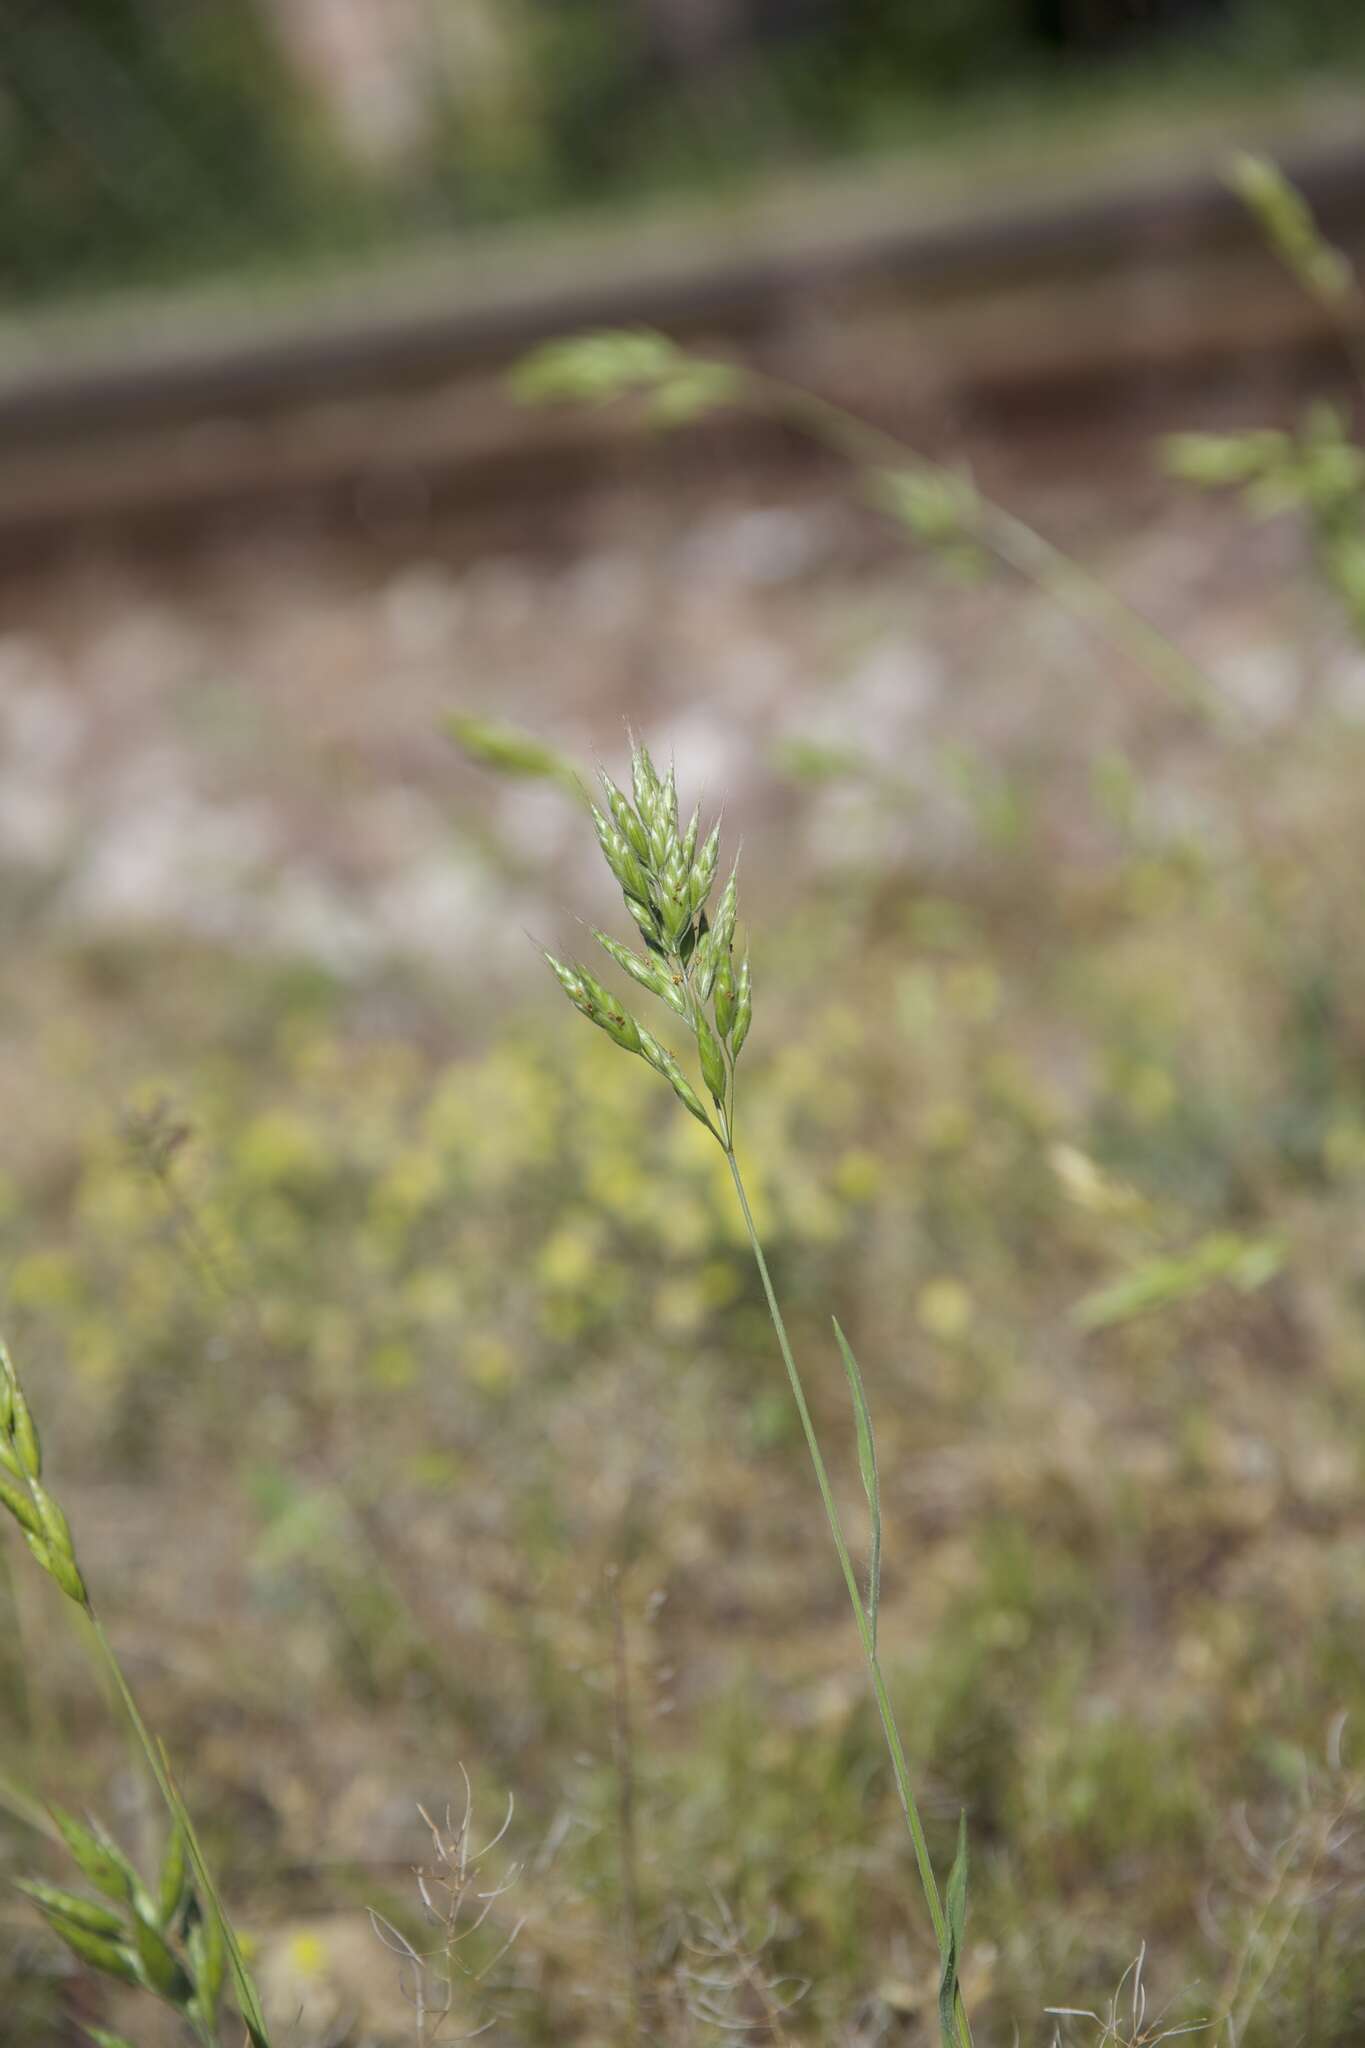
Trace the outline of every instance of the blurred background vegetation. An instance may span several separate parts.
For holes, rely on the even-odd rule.
[[[1365,30],[1353,0],[930,0],[914,7],[872,0],[404,0],[383,9],[361,0],[199,0],[191,9],[154,0],[13,0],[0,56],[0,173],[11,196],[0,230],[0,287],[9,298],[316,258],[320,260],[451,229],[680,188],[724,189],[747,174],[876,147],[903,148],[1010,117],[1043,120],[1157,92],[1172,99],[1283,93],[1295,79],[1361,63]]]
[[[987,209],[1018,196],[989,151],[1004,126],[1040,166],[1075,124],[1139,134],[1158,172],[1184,111],[1221,107],[1232,129],[1287,97],[1359,108],[1365,29],[1352,0],[393,0],[9,0],[0,47],[5,457],[0,492],[0,1304],[109,1627],[178,1766],[286,2037],[304,2048],[393,2048],[413,2035],[401,1972],[367,1910],[422,1938],[411,1872],[464,1778],[521,1874],[470,1955],[493,1975],[460,1991],[452,2036],[490,2020],[506,2045],[638,2042],[691,2047],[736,2036],[917,2048],[934,2039],[936,1958],[911,1911],[904,1841],[754,1276],[708,1141],[561,1003],[526,938],[581,949],[577,916],[612,916],[583,817],[562,787],[482,773],[445,739],[451,711],[508,719],[588,766],[634,726],[741,838],[758,989],[739,1141],[843,1498],[860,1499],[853,1429],[827,1317],[849,1328],[877,1417],[888,1525],[881,1640],[941,1865],[965,1805],[974,1849],[966,1986],[983,2043],[1054,2040],[1046,2005],[1103,2008],[1145,1941],[1153,2013],[1105,2044],[1212,2017],[1221,2048],[1353,2048],[1365,2035],[1365,951],[1358,942],[1365,841],[1364,489],[1350,276],[1312,331],[1284,322],[1272,257],[1151,235],[930,308],[915,276],[874,277],[861,298],[791,290],[770,330],[717,344],[922,425],[951,472],[900,509],[929,555],[836,463],[714,423],[628,462],[634,427],[594,412],[566,461],[551,418],[514,418],[516,462],[463,461],[513,409],[485,360],[438,389],[378,363],[363,399],[297,388],[260,421],[213,381],[165,429],[160,523],[136,517],[146,420],[44,414],[42,301],[128,294],[123,330],[69,323],[91,353],[153,354],[166,285],[203,286],[250,370],[258,284],[424,252],[537,218],[551,244],[575,209],[640,210],[623,285],[676,193],[727,199],[766,179],[940,151]],[[61,1875],[39,1800],[95,1809],[153,1866],[156,1818],[56,1594],[0,1541],[0,1876]],[[953,540],[976,477],[1167,627],[1210,677],[1203,709]],[[76,1970],[8,1884],[0,1894],[2,2048],[71,2048],[101,2023],[150,2048],[176,2037]],[[330,435],[340,444],[330,496],[287,467]],[[127,519],[89,516],[87,473],[127,485]],[[233,465],[254,424],[261,465],[249,490]],[[1076,390],[1056,363],[1120,361]],[[1157,458],[1156,426],[1195,429]]]

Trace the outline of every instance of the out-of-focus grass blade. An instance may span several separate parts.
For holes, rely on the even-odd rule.
[[[31,1828],[46,1835],[53,1841],[60,1841],[60,1834],[46,1809],[6,1776],[0,1773],[0,1807]]]
[[[859,1464],[870,1515],[870,1542],[867,1609],[873,1651],[876,1651],[879,1607],[882,1528],[878,1474],[873,1429],[859,1366],[836,1317],[833,1324],[849,1385],[855,1413]]]
[[[1202,1239],[1184,1256],[1163,1256],[1143,1262],[1119,1281],[1085,1296],[1071,1311],[1071,1320],[1084,1331],[1110,1327],[1142,1314],[1192,1299],[1219,1281],[1230,1283],[1242,1292],[1252,1292],[1273,1278],[1284,1262],[1284,1248],[1273,1239],[1250,1239],[1231,1233],[1216,1233]]]
[[[163,1742],[157,1745],[158,1775],[167,1803],[182,1832],[197,1881],[203,1912],[216,1916],[224,1944],[240,2014],[252,2048],[272,2048],[257,1989],[245,1959],[235,1929],[226,1915],[191,1819],[173,1775],[169,1755]]]
[[[651,400],[650,415],[660,426],[683,426],[736,399],[743,387],[743,372],[731,364],[691,356],[658,330],[639,328],[603,330],[550,341],[530,353],[515,366],[508,381],[513,397],[525,404],[564,403],[603,405],[625,396],[642,395]]]
[[[443,722],[446,733],[472,762],[513,778],[555,781],[584,801],[588,795],[584,784],[568,758],[517,728],[462,713],[450,713]]]
[[[968,1867],[968,1849],[965,1810],[960,1816],[958,1842],[944,1897],[945,1930],[943,1939],[939,1997],[939,2021],[944,2048],[956,2048],[959,2039],[956,2021],[958,1982],[965,1926]]]
[[[513,369],[508,381],[513,396],[524,403],[606,403],[627,393],[656,389],[686,365],[687,358],[667,336],[651,328],[595,330],[546,342],[526,355]]]
[[[864,754],[854,747],[830,745],[797,736],[784,740],[775,748],[773,758],[778,772],[796,781],[808,783],[826,783],[846,779],[868,779],[872,767]]]
[[[1252,214],[1273,250],[1306,291],[1323,303],[1334,306],[1350,296],[1356,284],[1350,260],[1324,237],[1306,200],[1272,160],[1246,152],[1239,152],[1233,156],[1224,171],[1225,182]]]

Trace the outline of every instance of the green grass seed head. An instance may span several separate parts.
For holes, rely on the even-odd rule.
[[[184,2008],[193,1996],[194,1987],[187,1973],[159,1929],[139,1915],[134,1915],[132,1926],[138,1962],[148,1986],[171,2004]]]
[[[86,1588],[77,1564],[71,1530],[64,1512],[41,1484],[42,1460],[40,1439],[9,1352],[0,1341],[0,1469],[0,1506],[16,1521],[34,1558],[72,1600],[83,1607],[88,1604]]]
[[[41,1478],[42,1460],[40,1439],[7,1347],[0,1338],[0,1463],[18,1479],[36,1480]]]
[[[689,963],[692,980],[698,996],[703,1003],[710,1000],[717,975],[718,965],[713,933],[709,930],[703,932],[697,941]]]
[[[639,1025],[609,991],[583,968],[565,964],[546,952],[545,957],[574,1006],[627,1051],[637,1052],[641,1050]]]
[[[69,1922],[49,1915],[49,1924],[76,1956],[89,1967],[134,1987],[142,1987],[143,1980],[135,1953],[120,1942],[94,1934]]]
[[[591,1016],[592,1008],[585,984],[578,970],[561,961],[547,951],[544,956],[570,1000],[583,1014]]]
[[[164,1749],[153,1741],[115,1655],[91,1607],[65,1512],[41,1483],[41,1452],[37,1433],[10,1354],[0,1342],[0,1460],[5,1474],[0,1503],[17,1522],[31,1552],[65,1594],[84,1609],[93,1627],[94,1640],[162,1794],[180,1841],[169,1850],[158,1889],[163,1902],[177,1901],[171,1915],[161,1911],[120,1849],[102,1832],[53,1807],[54,1824],[84,1876],[123,1913],[122,1936],[116,1940],[107,1930],[107,1917],[95,1926],[92,1908],[73,1916],[35,1898],[62,1939],[89,1966],[161,1995],[190,2019],[204,2038],[218,1992],[209,2000],[173,1944],[187,1939],[180,1918],[187,1885],[185,1863],[190,1862],[205,1917],[218,1924],[214,1939],[232,1970],[239,2010],[254,2048],[270,2048],[260,2002],[231,1926],[223,1921],[217,1893],[173,1781]],[[551,961],[566,990],[580,1006],[606,1005],[606,1024],[627,1044],[631,1040],[615,1001],[590,978]]]
[[[1274,251],[1306,291],[1326,304],[1335,305],[1350,296],[1355,284],[1354,270],[1346,256],[1325,239],[1305,198],[1272,160],[1247,152],[1236,153],[1224,172],[1228,185],[1253,216]]]
[[[124,1932],[123,1920],[111,1909],[55,1886],[33,1879],[17,1879],[15,1888],[28,1897],[52,1924],[65,1923],[107,1939],[121,1939]]]
[[[201,2040],[213,2032],[225,1974],[224,1938],[215,1912],[205,1910],[195,1887],[188,1834],[180,1822],[173,1825],[153,1896],[121,1849],[97,1824],[84,1825],[54,1808],[54,1822],[83,1875],[104,1897],[96,1901],[33,1878],[17,1885],[41,1912],[50,1927],[87,1967],[158,1996],[188,2019]]]
[[[662,951],[662,928],[650,904],[642,903],[632,897],[626,897],[626,908],[634,919],[648,945],[656,951]]]
[[[686,1108],[729,1148],[734,1039],[740,1013],[739,986],[730,957],[737,914],[737,869],[732,871],[712,920],[706,914],[718,867],[720,822],[702,838],[699,805],[681,829],[675,767],[661,780],[646,747],[632,745],[631,801],[605,770],[599,771],[609,813],[590,805],[599,845],[648,950],[642,955],[601,931],[593,933],[610,959],[643,988],[669,1006],[691,1029],[702,1077],[719,1115],[715,1122],[674,1057],[581,966],[545,956],[573,1005],[628,1051],[637,1052],[668,1081]]]
[[[649,992],[665,1000],[670,1000],[671,981],[664,968],[654,960],[644,958],[607,934],[594,928],[593,934],[612,960]]]
[[[52,1807],[52,1817],[73,1859],[86,1878],[106,1897],[122,1904],[134,1897],[138,1887],[137,1874],[125,1856],[102,1830],[85,1826],[61,1808]]]
[[[43,1539],[43,1524],[29,1492],[0,1473],[0,1507],[6,1508],[26,1533]]]
[[[66,1515],[36,1481],[30,1481],[30,1489],[43,1528],[40,1536],[25,1530],[25,1540],[35,1557],[67,1596],[83,1608],[88,1604],[87,1590],[75,1558],[74,1545]]]

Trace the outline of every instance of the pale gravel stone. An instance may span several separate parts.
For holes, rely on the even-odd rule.
[[[550,940],[564,903],[597,912],[573,803],[554,786],[506,783],[471,770],[441,733],[442,714],[458,707],[529,728],[583,766],[621,764],[628,726],[680,763],[688,789],[745,816],[745,872],[763,875],[779,915],[809,872],[900,860],[945,871],[981,857],[981,826],[945,766],[945,749],[969,750],[989,779],[1021,777],[1053,846],[1084,845],[1092,760],[1135,743],[1149,821],[1221,845],[1230,829],[1215,740],[1170,714],[1159,687],[1010,577],[955,587],[923,555],[866,555],[861,515],[837,492],[778,506],[730,489],[719,505],[698,486],[674,501],[609,492],[545,549],[442,560],[440,528],[382,568],[359,542],[304,528],[238,538],[167,571],[155,556],[112,558],[9,587],[8,630],[0,636],[0,862],[53,870],[55,915],[91,931],[135,923],[220,936],[245,949],[299,950],[348,973],[400,952],[457,968],[510,923],[506,972],[535,974],[523,926]],[[1305,709],[1292,605],[1253,568],[1262,556],[1229,543],[1227,509],[1200,504],[1181,513],[1179,562],[1152,521],[1105,529],[1102,569],[1135,595],[1167,582],[1192,613],[1187,637],[1259,731],[1293,733]],[[1335,613],[1321,610],[1314,647],[1315,701],[1344,721],[1365,722],[1365,664]],[[804,741],[869,760],[877,779],[793,790],[778,767],[781,741]]]

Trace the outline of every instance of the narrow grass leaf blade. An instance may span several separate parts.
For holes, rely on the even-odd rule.
[[[965,1927],[968,1869],[968,1848],[965,1811],[960,1816],[957,1848],[944,1895],[945,1928],[942,1949],[942,1961],[939,1991],[939,2022],[944,2048],[957,2048],[958,2037],[956,2015],[959,1986],[958,1982]]]
[[[1284,1263],[1284,1247],[1272,1239],[1252,1239],[1222,1231],[1205,1237],[1183,1256],[1158,1256],[1142,1262],[1119,1280],[1085,1296],[1071,1311],[1072,1324],[1084,1331],[1101,1330],[1196,1298],[1219,1283],[1229,1283],[1245,1294],[1257,1290],[1276,1275]]]
[[[35,1831],[43,1834],[53,1841],[61,1840],[60,1835],[47,1810],[8,1777],[0,1773],[0,1808]]]
[[[876,1651],[879,1607],[882,1530],[879,1484],[873,1428],[860,1370],[853,1352],[836,1317],[833,1325],[849,1385],[854,1409],[860,1470],[870,1516],[870,1541],[867,1608],[873,1653]]]

